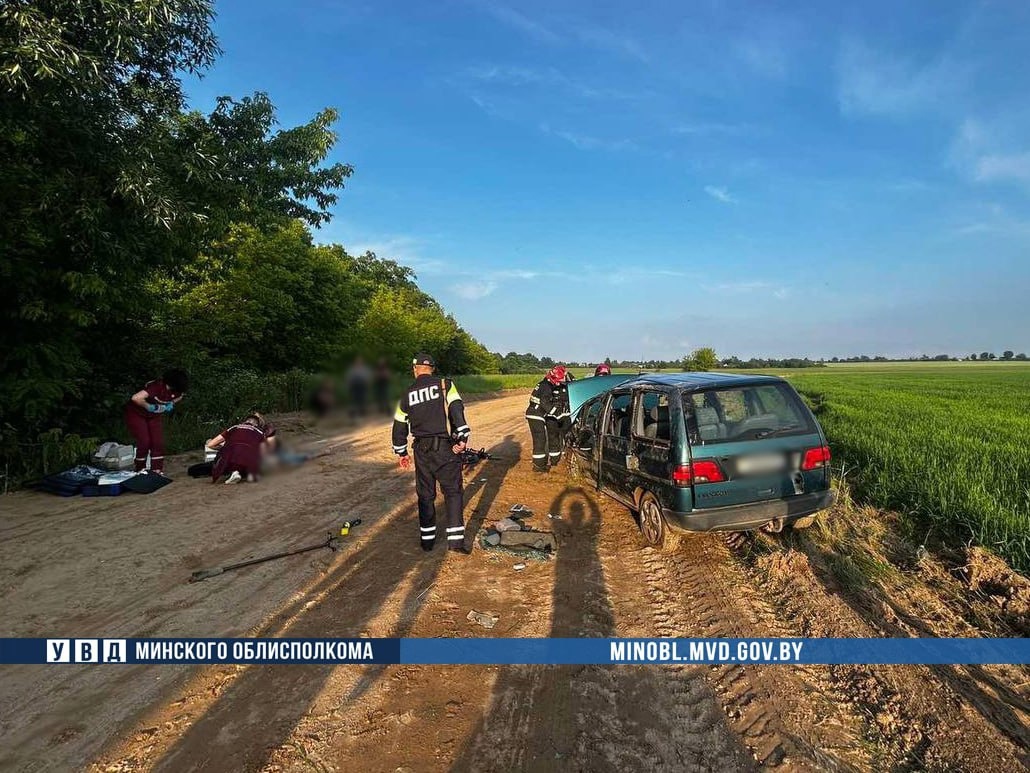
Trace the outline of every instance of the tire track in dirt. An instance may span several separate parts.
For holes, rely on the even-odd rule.
[[[610,575],[625,574],[647,601],[643,611],[651,623],[644,631],[620,635],[720,638],[789,637],[797,634],[777,622],[774,610],[753,591],[746,577],[729,566],[729,553],[720,535],[692,535],[683,540],[680,549],[668,554],[644,545],[634,520],[625,508],[594,492],[607,520],[601,552],[612,557],[607,568]],[[706,667],[671,665],[660,668],[682,674],[699,672],[716,695],[730,728],[738,734],[762,767],[796,770],[849,770],[867,766],[862,721],[844,709],[828,694],[828,684],[816,667],[742,666],[731,665]]]
[[[906,769],[1007,771],[1027,768],[1030,759],[1026,701],[1017,694],[1029,671],[1024,667],[990,666],[891,666],[841,665],[826,669],[832,688],[841,703],[851,704],[866,717],[868,737],[877,744],[873,765]],[[746,546],[732,553],[738,567],[765,596],[780,619],[790,621],[797,635],[842,637],[917,636],[970,636],[979,633],[937,600],[931,591],[913,583],[910,591],[916,603],[931,604],[935,614],[926,620],[909,619],[913,627],[903,625],[909,592],[898,586],[880,602],[869,589],[853,594],[833,581],[815,544],[800,538],[806,552],[794,550],[780,540],[763,539],[765,554],[756,559]]]
[[[480,725],[473,730],[468,746],[452,769],[457,771],[560,770],[752,770],[755,764],[729,731],[714,696],[698,673],[653,667],[588,665],[584,666],[524,666],[501,669],[492,700]],[[555,562],[551,626],[546,635],[554,637],[607,637],[632,635],[618,624],[611,600],[636,592],[623,578],[606,572],[597,540],[602,529],[601,512],[593,498],[581,490],[548,480],[553,499],[547,511],[561,516],[562,540]]]
[[[798,677],[809,675],[794,667],[774,667],[729,665],[712,667],[709,676],[733,728],[740,734],[762,767],[822,770],[851,770],[868,762],[854,753],[860,748],[861,727],[831,702],[820,697],[818,687]],[[665,637],[739,638],[766,637],[788,637],[794,634],[773,623],[773,616],[744,585],[734,585],[721,575],[727,553],[715,537],[704,536],[686,540],[689,544],[676,553],[664,554],[648,546],[641,551],[647,591],[653,606],[656,634]],[[850,732],[815,732],[816,718],[836,715],[840,728],[849,727]],[[798,711],[798,699],[803,697],[805,719],[789,728],[786,724]]]

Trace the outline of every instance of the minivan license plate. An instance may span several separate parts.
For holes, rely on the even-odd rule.
[[[786,455],[781,454],[759,454],[740,457],[736,460],[736,467],[738,474],[743,475],[769,474],[785,470],[787,465]]]

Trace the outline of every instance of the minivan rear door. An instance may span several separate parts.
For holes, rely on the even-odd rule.
[[[815,419],[793,389],[784,382],[766,382],[749,385],[724,387],[683,393],[683,409],[691,451],[692,480],[695,509],[719,507],[786,498],[828,488],[828,467],[824,462],[814,464],[825,441]]]

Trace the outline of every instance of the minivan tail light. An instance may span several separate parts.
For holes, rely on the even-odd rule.
[[[831,454],[828,446],[820,446],[822,447],[812,448],[805,451],[801,467],[802,470],[811,470],[826,466],[831,462]]]
[[[676,486],[685,487],[694,484],[722,482],[726,480],[721,468],[715,460],[698,460],[689,465],[680,465],[675,468],[672,474],[672,481]]]

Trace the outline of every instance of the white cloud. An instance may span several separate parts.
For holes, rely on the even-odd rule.
[[[549,124],[543,123],[538,126],[542,132],[561,138],[578,149],[586,151],[595,150],[613,151],[628,150],[637,150],[638,146],[630,139],[606,139],[565,130],[554,129]]]
[[[779,40],[771,36],[766,37],[751,37],[738,40],[734,48],[737,56],[754,72],[760,76],[776,80],[783,80],[788,74],[788,59],[786,50]]]
[[[988,183],[1010,181],[1030,186],[1030,152],[1011,149],[1012,143],[1017,141],[1022,144],[1022,133],[1012,130],[1004,132],[997,126],[990,127],[977,120],[968,118],[961,124],[951,149],[951,161],[972,180],[979,183]]]
[[[847,115],[905,116],[924,110],[951,106],[967,79],[966,71],[946,58],[942,58],[922,64],[873,50],[861,42],[849,41],[842,46],[837,63],[837,96],[841,111]]]
[[[454,293],[463,299],[472,301],[479,300],[488,296],[494,292],[499,285],[493,281],[479,281],[456,284],[453,288]]]
[[[767,294],[782,300],[790,294],[790,290],[788,286],[763,280],[744,280],[742,281],[717,283],[704,285],[703,289],[708,292],[726,294],[736,294],[759,293]]]
[[[488,0],[480,0],[477,5],[498,21],[521,32],[534,39],[541,42],[554,43],[559,41],[559,36],[541,23],[510,7],[501,3]]]
[[[613,32],[605,27],[592,26],[581,26],[576,30],[576,34],[581,41],[602,50],[645,63],[649,62],[649,57],[641,46],[630,37]]]
[[[984,155],[977,159],[975,169],[975,177],[977,181],[1013,180],[1025,183],[1030,183],[1030,152],[1002,154],[992,154]]]
[[[386,235],[377,237],[358,239],[352,242],[342,241],[348,253],[354,255],[361,255],[367,252],[373,252],[378,258],[391,260],[413,269],[417,275],[447,273],[452,269],[446,261],[427,257],[421,253],[425,243],[421,239],[406,235]]]
[[[498,278],[508,278],[529,280],[537,278],[541,276],[541,272],[533,270],[521,269],[508,269],[495,272],[491,275]]]
[[[745,124],[737,124],[714,122],[699,122],[697,123],[687,123],[674,126],[671,130],[672,134],[691,135],[738,135],[748,133],[752,131],[752,127]]]
[[[714,199],[723,203],[730,204],[737,203],[737,199],[724,187],[708,185],[704,187],[704,192]]]
[[[480,84],[488,84],[501,87],[521,88],[533,86],[558,89],[583,99],[600,100],[635,101],[648,96],[648,92],[627,92],[607,87],[595,86],[571,77],[554,67],[538,68],[510,65],[483,65],[467,69],[459,78],[469,79]]]

